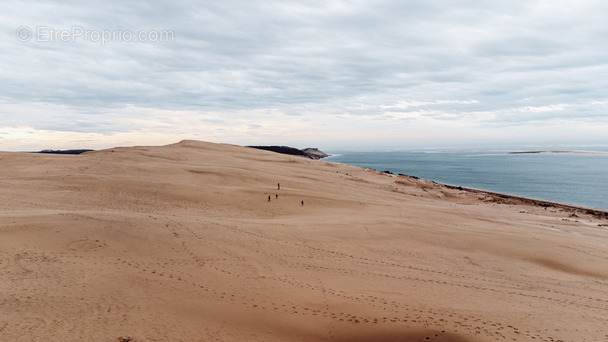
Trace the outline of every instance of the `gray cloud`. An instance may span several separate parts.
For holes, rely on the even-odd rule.
[[[59,129],[103,132],[129,130],[121,120],[126,106],[159,110],[226,113],[232,119],[249,119],[251,126],[257,128],[258,114],[254,111],[278,110],[293,117],[315,116],[316,121],[348,113],[350,118],[373,116],[382,121],[387,107],[403,101],[448,101],[426,105],[424,111],[416,111],[421,117],[446,121],[475,120],[481,125],[524,124],[531,122],[570,119],[580,120],[603,118],[607,107],[588,105],[594,101],[606,101],[608,63],[607,5],[596,1],[553,3],[542,1],[512,1],[498,4],[494,1],[332,1],[224,1],[220,2],[178,1],[174,2],[152,1],[137,5],[111,1],[78,2],[74,1],[5,1],[1,6],[1,103],[27,108],[47,104],[64,108],[62,113],[50,112],[42,121],[39,113],[26,113],[17,121],[8,111],[0,115],[5,124],[23,124],[40,129]],[[112,41],[105,43],[78,40],[61,42],[18,41],[15,31],[22,26],[68,30],[78,27],[93,31],[172,31],[175,39],[168,42],[136,42]],[[514,108],[551,106],[568,103],[566,110],[508,114]],[[126,111],[135,118],[143,112]],[[396,108],[403,114],[413,110]]]

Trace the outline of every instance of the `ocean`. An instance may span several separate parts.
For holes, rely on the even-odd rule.
[[[396,174],[400,173],[446,184],[496,192],[531,198],[599,209],[608,210],[608,151],[594,152],[551,152],[527,151],[527,153],[514,153],[506,151],[394,151],[372,152],[336,152],[323,160],[372,168],[381,171],[390,171]]]

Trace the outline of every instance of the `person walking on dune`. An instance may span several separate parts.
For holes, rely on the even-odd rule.
[[[268,197],[268,202],[272,201],[271,200],[270,194]]]
[[[280,183],[277,183],[277,190],[280,190]]]

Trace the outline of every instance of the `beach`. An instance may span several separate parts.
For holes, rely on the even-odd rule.
[[[465,189],[343,164],[320,161],[232,145],[187,140],[167,146],[121,147],[75,155],[52,155],[0,152],[0,336],[7,341],[450,341],[607,341],[608,337],[608,219],[605,211]]]

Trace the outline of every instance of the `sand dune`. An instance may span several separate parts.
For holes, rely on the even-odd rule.
[[[443,186],[426,181],[342,165],[228,145],[185,141],[170,146],[116,148],[74,156],[13,153],[0,153],[0,336],[2,341],[484,341],[607,341],[608,333],[608,219],[573,207],[547,206]]]

